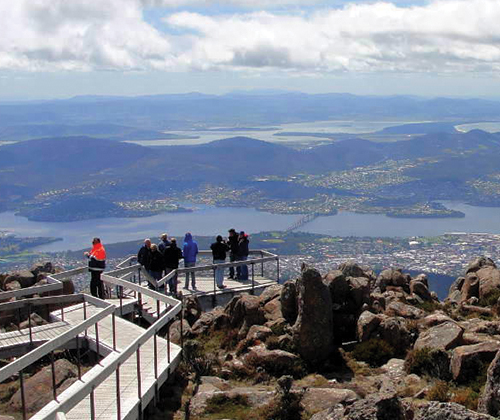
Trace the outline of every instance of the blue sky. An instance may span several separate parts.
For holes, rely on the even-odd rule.
[[[17,99],[57,98],[88,94],[129,95],[195,92],[221,94],[235,90],[270,89],[287,89],[314,93],[335,92],[382,95],[405,94],[428,96],[500,96],[499,72],[500,68],[500,4],[498,0],[361,1],[269,0],[98,0],[18,0],[0,3],[0,25],[4,30],[0,42],[0,100]]]

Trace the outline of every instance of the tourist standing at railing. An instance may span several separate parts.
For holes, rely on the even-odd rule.
[[[165,249],[164,253],[165,275],[178,268],[179,266],[179,260],[183,258],[183,254],[181,249],[177,245],[176,238],[171,238],[170,246]],[[172,295],[177,295],[177,291],[178,277],[177,272],[172,278],[168,280],[169,290]]]
[[[225,263],[226,258],[226,254],[229,248],[227,244],[223,240],[222,236],[218,235],[216,238],[216,242],[211,245],[211,247],[213,258],[213,264],[221,264]],[[215,277],[216,283],[218,288],[222,289],[227,287],[223,285],[224,277],[224,268],[217,267],[215,270]]]
[[[183,248],[184,264],[185,268],[195,267],[198,251],[198,247],[197,242],[193,240],[192,235],[189,231],[185,236],[184,241]],[[187,271],[186,276],[185,285],[185,289],[189,289],[189,274],[191,274],[192,289],[196,291],[196,280],[194,272],[188,273]]]
[[[161,253],[164,254],[165,250],[169,247],[171,243],[168,239],[168,235],[165,233],[163,233],[160,238],[161,240],[159,244],[158,243],[158,248]]]
[[[238,234],[237,234],[235,229],[231,228],[228,232],[229,234],[227,242],[229,247],[230,255],[229,253],[230,261],[230,262],[234,262],[237,260],[238,250]],[[235,271],[234,267],[230,267],[229,270],[229,279],[234,279],[235,277]]]
[[[154,280],[158,281],[162,278],[162,274],[164,269],[164,258],[162,254],[159,250],[157,244],[151,244],[150,265],[150,269],[149,273]],[[151,282],[148,282],[149,287],[152,289],[156,289],[156,284],[153,285]]]
[[[91,276],[90,289],[92,296],[97,297],[101,299],[105,299],[104,292],[104,288],[103,283],[101,279],[101,274],[105,268],[106,253],[100,239],[100,238],[93,238],[92,244],[93,246],[90,252],[85,252],[84,255],[89,259],[88,264],[89,269]]]
[[[143,266],[148,273],[149,273],[150,269],[151,257],[151,240],[148,238],[144,240],[144,244],[140,249],[137,256],[138,263]]]
[[[249,242],[248,235],[243,231],[241,231],[238,237],[238,248],[237,261],[245,261],[248,259],[249,251]],[[248,265],[241,265],[237,267],[237,279],[242,280],[248,280]]]

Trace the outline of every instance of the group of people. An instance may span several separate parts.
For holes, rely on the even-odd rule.
[[[153,244],[149,238],[145,240],[137,255],[138,262],[154,280],[158,281],[164,276],[179,268],[179,261],[183,259],[185,268],[195,267],[199,251],[197,242],[193,239],[193,235],[189,232],[185,234],[182,249],[177,246],[176,238],[169,238],[166,233],[162,234],[158,244]],[[249,253],[249,237],[244,231],[237,233],[234,228],[228,230],[228,236],[225,240],[220,234],[216,238],[216,242],[210,245],[214,264],[225,264],[228,254],[230,262],[247,261]],[[99,238],[94,238],[92,242],[93,246],[90,252],[84,252],[89,260],[89,270],[91,274],[90,290],[92,295],[104,299],[104,290],[101,275],[105,268],[106,252]],[[248,280],[248,267],[244,263],[235,267],[229,267],[229,279]],[[225,289],[224,280],[224,268],[216,267],[215,276],[217,287],[221,289]],[[191,278],[191,288],[197,291],[195,271],[186,272],[185,284],[184,288],[189,290],[189,281]],[[177,296],[177,289],[178,279],[176,273],[168,282],[169,293]]]
[[[165,275],[178,268],[180,259],[184,259],[184,268],[190,268],[195,267],[199,251],[197,242],[193,238],[189,231],[184,238],[182,249],[178,247],[175,238],[168,238],[167,234],[161,234],[161,241],[158,245],[152,244],[150,239],[146,239],[138,254],[138,261],[157,282]],[[211,245],[213,264],[224,264],[229,253],[229,262],[243,261],[247,260],[249,253],[249,241],[248,236],[243,230],[238,234],[235,229],[230,229],[226,240],[220,235],[216,236],[216,241]],[[230,266],[229,273],[229,279],[248,280],[248,266],[240,265],[235,268]],[[191,282],[191,290],[197,290],[196,283],[196,275],[194,271],[186,272],[184,288],[188,290]],[[224,268],[217,268],[215,272],[216,284],[221,289],[225,288],[224,284]],[[177,294],[178,280],[176,273],[168,282],[170,294]]]
[[[194,265],[198,251],[197,243],[192,238],[191,233],[186,233],[182,251],[177,245],[176,238],[168,238],[168,235],[165,233],[161,235],[159,244],[153,244],[149,238],[144,240],[144,244],[140,249],[137,256],[138,263],[141,264],[151,277],[157,281],[172,271],[179,267],[179,261],[184,258],[185,265],[192,262]],[[174,295],[177,294],[177,273],[168,281],[169,292]]]
[[[238,234],[234,228],[233,228],[228,231],[229,234],[227,240],[224,240],[220,234],[216,238],[216,242],[211,245],[214,264],[221,264],[225,262],[228,251],[229,253],[230,262],[245,261],[248,259],[249,251],[249,239],[247,234],[243,230]],[[237,266],[235,271],[234,267],[229,267],[229,279],[248,280],[248,266],[243,264]],[[221,289],[225,288],[223,283],[224,279],[224,268],[220,268],[218,267],[215,272],[216,285]]]

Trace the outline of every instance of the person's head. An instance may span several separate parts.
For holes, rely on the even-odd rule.
[[[244,238],[246,235],[244,231],[240,231],[239,236],[240,238]]]
[[[161,238],[162,241],[166,241],[168,237],[167,233],[163,233],[160,238]]]
[[[151,248],[151,240],[148,238],[144,240],[144,243],[147,248]]]
[[[230,228],[228,232],[230,237],[236,235],[236,230],[234,228]]]
[[[156,244],[151,244],[151,251],[154,252],[158,251],[158,248]]]
[[[173,246],[176,246],[177,244],[176,238],[171,238],[170,241]]]
[[[93,246],[94,245],[102,243],[101,242],[100,238],[96,237],[94,237],[92,241]]]
[[[189,232],[188,231],[185,235],[184,241],[187,242],[193,241],[192,240],[192,234]]]
[[[218,242],[222,242],[223,240],[222,236],[220,235],[219,234],[216,238],[217,243]]]

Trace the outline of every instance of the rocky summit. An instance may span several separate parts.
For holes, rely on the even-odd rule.
[[[500,388],[500,271],[491,259],[481,257],[471,262],[462,276],[454,282],[446,299],[441,302],[425,275],[412,276],[395,267],[378,273],[352,262],[343,263],[335,270],[323,274],[311,267],[303,266],[300,278],[269,287],[259,296],[244,294],[236,296],[225,306],[203,313],[193,296],[187,300],[183,320],[176,320],[170,329],[173,341],[184,340],[185,361],[182,368],[185,381],[180,391],[182,403],[170,408],[171,418],[290,419],[338,420],[343,419],[439,420],[492,419],[500,415],[498,395]]]

